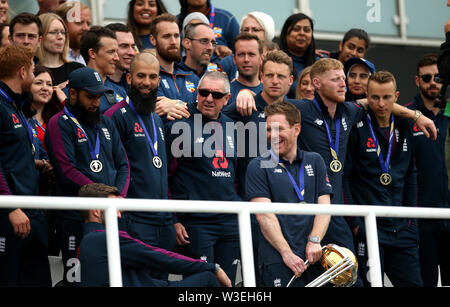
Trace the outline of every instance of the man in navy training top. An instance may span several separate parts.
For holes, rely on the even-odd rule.
[[[221,72],[207,72],[200,81],[197,96],[198,104],[191,117],[172,122],[168,125],[166,131],[168,152],[172,157],[170,161],[169,186],[171,199],[231,201],[241,201],[235,190],[236,159],[236,133],[234,129],[226,129],[229,125],[233,126],[232,120],[221,113],[221,109],[227,102],[230,96],[230,90],[228,78]],[[239,240],[237,218],[235,214],[212,213],[178,213],[175,226],[177,237],[177,244],[185,247],[187,255],[213,262],[219,263],[233,282],[235,282],[236,271],[240,256]]]
[[[193,259],[152,246],[132,237],[127,232],[119,231],[119,238],[122,272],[122,282],[124,287],[206,287],[231,286],[231,282],[223,270],[216,264],[205,262],[201,260]],[[81,277],[81,285],[89,287],[109,286],[109,276],[104,212],[99,210],[91,210],[87,211],[79,211],[84,221],[84,236],[80,247]],[[120,198],[120,191],[114,187],[99,183],[94,183],[83,186],[80,190],[79,197],[97,197]],[[152,271],[162,269],[171,273],[184,275],[182,281],[172,281],[156,279],[151,276]],[[118,210],[118,218],[122,214]]]
[[[252,202],[277,202],[300,203],[316,203],[324,205],[330,204],[330,196],[332,188],[329,182],[324,161],[319,154],[300,150],[297,145],[297,139],[301,129],[301,114],[295,106],[286,102],[276,102],[265,107],[265,111],[267,127],[267,137],[271,145],[271,155],[267,157],[259,157],[251,161],[248,167],[246,178],[246,199]],[[312,264],[320,260],[322,255],[320,242],[325,235],[330,219],[330,215],[284,215],[270,213],[266,214],[256,214],[263,236],[260,237],[259,250],[259,263],[264,286],[286,286],[294,274],[298,278],[292,286],[304,286],[307,282],[312,280],[308,274],[302,275],[306,269],[305,260]]]
[[[343,182],[346,200],[349,204],[366,205],[415,207],[417,198],[416,190],[417,186],[417,173],[414,160],[412,141],[412,126],[410,121],[393,115],[392,111],[395,103],[399,97],[394,76],[390,72],[380,71],[371,75],[368,82],[367,97],[369,105],[369,109],[365,117],[352,128],[348,145],[348,154]],[[377,219],[378,239],[382,271],[386,273],[392,283],[396,287],[418,287],[423,286],[420,270],[419,255],[419,235],[416,219],[380,217]],[[362,217],[353,217],[349,221],[358,246],[356,255],[358,259],[360,275],[367,287],[371,282],[366,279],[369,269],[367,250],[365,246],[366,239],[365,224]]]
[[[28,48],[13,45],[1,49],[0,57],[0,85],[0,195],[38,195],[39,189],[39,174],[36,170],[34,153],[38,150],[33,142],[32,130],[36,128],[33,122],[28,123],[21,109],[26,97],[24,93],[29,92],[34,76],[33,52]],[[30,286],[51,287],[50,267],[48,260],[48,242],[47,223],[43,211],[38,209],[0,208],[0,286]]]
[[[114,93],[105,92],[101,98],[100,108],[100,112],[103,113],[113,105],[127,97],[125,90],[110,80],[107,76],[115,73],[116,67],[119,60],[118,53],[118,46],[116,34],[111,30],[107,28],[98,26],[93,26],[87,32],[83,34],[80,45],[80,50],[81,54],[85,60],[87,66],[97,71],[100,75],[105,86],[109,87]]]
[[[69,76],[68,90],[69,94],[64,110],[52,117],[48,126],[48,131],[44,139],[51,163],[54,167],[57,178],[56,195],[67,196],[76,196],[80,187],[88,183],[99,182],[114,186],[120,190],[123,197],[127,195],[129,183],[129,166],[125,151],[120,140],[120,136],[113,122],[100,112],[100,100],[105,91],[112,91],[105,86],[99,73],[91,68],[85,67],[73,71]],[[61,236],[61,246],[65,272],[64,276],[66,285],[71,285],[71,279],[66,275],[69,268],[68,259],[76,257],[76,249],[79,245],[82,235],[82,220],[75,210],[63,210],[61,214],[62,231]]]
[[[445,143],[448,133],[449,117],[443,115],[445,111],[435,106],[435,100],[438,96],[443,86],[437,64],[438,57],[434,54],[426,54],[419,61],[417,65],[417,74],[414,78],[419,91],[410,104],[405,105],[414,110],[419,110],[426,116],[433,120],[438,130],[438,136],[436,141],[428,140],[416,126],[413,127],[413,141],[416,165],[418,173],[418,206],[423,207],[449,208],[448,199],[448,178],[445,154]],[[424,286],[429,287],[436,287],[438,283],[439,268],[442,286],[450,286],[450,263],[448,242],[450,242],[450,221],[433,219],[418,219],[420,239],[419,244],[419,256]]]
[[[159,63],[155,56],[149,53],[140,53],[133,59],[130,72],[127,78],[130,82],[129,103],[122,101],[110,108],[105,115],[113,120],[118,131],[122,142],[125,148],[130,165],[130,185],[127,196],[129,198],[162,199],[168,199],[168,165],[164,135],[164,126],[160,117],[154,112],[159,82]],[[169,212],[158,212],[148,211],[144,212],[130,211],[125,214],[127,222],[127,231],[133,236],[148,244],[170,250],[175,249],[175,234],[173,214]],[[157,276],[166,279],[168,276]]]

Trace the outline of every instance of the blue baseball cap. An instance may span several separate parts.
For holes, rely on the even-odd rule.
[[[71,88],[84,90],[92,94],[97,95],[102,94],[108,92],[114,93],[112,89],[105,86],[101,77],[99,73],[95,70],[91,68],[87,67],[83,67],[72,71],[69,75],[69,81],[67,87]]]
[[[374,74],[372,73],[376,72],[375,65],[371,62],[363,58],[353,57],[349,59],[344,63],[344,69],[347,76],[353,66],[357,64],[360,64],[364,66],[369,70],[370,74]]]

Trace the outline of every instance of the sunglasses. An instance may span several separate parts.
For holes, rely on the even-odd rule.
[[[423,82],[428,83],[430,82],[433,77],[434,82],[439,83],[443,83],[443,81],[441,77],[437,75],[425,74],[423,75],[419,75]]]
[[[216,92],[212,92],[208,90],[204,89],[198,89],[198,93],[203,97],[207,97],[211,94],[214,99],[220,99],[224,97],[227,93]]]

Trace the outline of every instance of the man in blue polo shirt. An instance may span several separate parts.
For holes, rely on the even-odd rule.
[[[45,143],[51,163],[55,170],[57,178],[56,194],[62,196],[76,196],[80,187],[88,183],[97,182],[115,186],[120,190],[123,197],[127,195],[129,183],[129,167],[127,157],[114,123],[100,112],[100,100],[104,93],[111,90],[104,85],[100,74],[91,68],[85,67],[73,71],[69,76],[69,82],[67,86],[69,94],[63,110],[51,118],[45,138]],[[61,246],[65,272],[64,276],[66,285],[71,285],[77,280],[70,280],[66,273],[71,267],[67,261],[71,258],[76,258],[76,249],[80,242],[82,235],[82,221],[77,212],[72,210],[65,210],[61,212],[62,238]]]
[[[108,110],[105,115],[113,120],[119,133],[130,163],[130,178],[132,183],[129,188],[127,198],[164,199],[168,199],[168,166],[164,133],[164,126],[160,117],[154,113],[159,81],[159,63],[155,56],[149,53],[139,53],[132,61],[130,74],[126,77],[130,80],[129,102],[121,101]],[[148,244],[170,250],[175,249],[175,234],[173,214],[169,212],[142,212],[130,211],[125,214],[127,222],[127,231],[133,236],[138,238]],[[164,279],[168,276],[158,276]]]
[[[235,189],[236,160],[236,134],[234,129],[229,129],[229,125],[233,121],[221,113],[221,109],[227,102],[230,96],[229,80],[222,72],[207,72],[200,81],[197,92],[198,103],[191,117],[169,123],[166,131],[168,152],[171,156],[169,182],[170,194],[172,199],[230,201],[241,201]],[[216,262],[221,265],[234,284],[237,266],[240,256],[238,229],[236,214],[208,213],[178,213],[175,226],[177,235],[177,244],[185,247],[188,256],[205,259],[209,262]]]
[[[413,141],[418,177],[418,206],[426,207],[449,208],[448,199],[448,179],[445,155],[445,141],[448,133],[449,117],[445,116],[443,110],[435,106],[435,100],[441,91],[443,85],[442,80],[438,75],[437,56],[433,54],[426,54],[419,61],[417,65],[417,74],[415,79],[419,92],[410,104],[405,105],[414,110],[419,110],[426,116],[433,120],[438,130],[438,136],[436,141],[428,140],[416,126],[413,127]],[[420,238],[419,251],[423,281],[425,287],[436,287],[440,269],[441,285],[450,285],[450,260],[447,252],[450,239],[450,224],[449,220],[423,219],[418,219]]]
[[[301,115],[297,108],[288,102],[278,102],[268,105],[265,109],[265,113],[267,125],[267,137],[271,144],[271,156],[263,158],[259,157],[251,161],[248,167],[246,178],[246,198],[252,202],[274,202],[330,204],[330,196],[332,189],[328,179],[325,164],[321,156],[317,153],[307,152],[298,149],[297,139],[301,129]],[[305,260],[312,264],[318,261],[322,255],[320,242],[325,235],[330,219],[329,215],[306,216],[301,215],[256,214],[263,235],[260,239],[259,248],[259,263],[264,286],[286,286],[293,275],[300,277],[294,282],[293,286],[303,286],[311,279],[302,273],[306,270]]]
[[[345,168],[344,185],[345,196],[349,204],[387,206],[398,206],[415,207],[417,198],[416,190],[417,186],[417,176],[413,152],[411,123],[406,119],[399,118],[392,113],[393,107],[399,96],[394,76],[386,71],[380,71],[371,75],[368,82],[367,97],[369,104],[369,109],[364,119],[352,128],[348,148],[348,155]],[[383,217],[377,219],[379,246],[382,269],[395,287],[406,287],[423,286],[420,270],[419,255],[419,235],[416,220],[405,218],[393,218]],[[368,271],[368,258],[365,246],[366,239],[365,232],[365,225],[362,217],[352,217],[349,222],[358,245],[358,257],[360,276],[366,285],[370,283],[366,278]]]

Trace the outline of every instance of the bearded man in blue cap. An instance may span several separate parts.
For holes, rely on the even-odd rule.
[[[126,197],[129,184],[129,166],[126,154],[121,142],[120,137],[112,121],[100,112],[100,99],[105,92],[113,92],[110,88],[105,86],[99,73],[93,69],[85,67],[75,70],[69,75],[68,92],[68,98],[62,111],[51,118],[45,140],[51,162],[54,166],[57,179],[56,194],[62,196],[76,196],[80,188],[87,184],[96,182],[118,187],[122,197]],[[71,259],[76,258],[77,252],[82,236],[82,220],[76,211],[64,210],[61,214],[61,223],[62,227],[61,240],[62,255],[64,264],[64,280],[67,287],[80,281],[71,269],[75,262]]]

